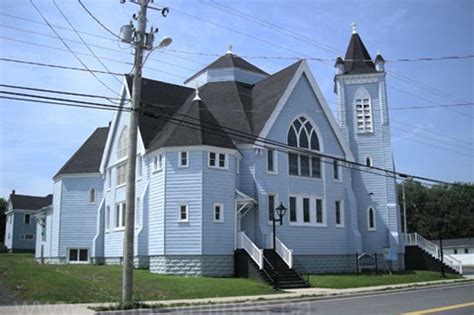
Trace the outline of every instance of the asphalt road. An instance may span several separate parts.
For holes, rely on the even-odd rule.
[[[424,311],[418,314],[474,315],[474,283],[448,286],[395,292],[391,291],[377,294],[319,300],[282,302],[275,304],[256,304],[244,303],[236,305],[193,308],[188,310],[182,309],[142,310],[138,314],[233,314],[246,315],[255,314],[259,315],[270,314],[322,314],[327,315],[360,314],[368,315],[377,314],[397,314]],[[449,307],[450,309],[438,309],[441,307]],[[118,312],[114,314],[128,314]],[[470,302],[470,306],[465,305]]]

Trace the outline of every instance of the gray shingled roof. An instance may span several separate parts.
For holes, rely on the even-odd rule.
[[[104,127],[100,128],[97,128],[92,134],[74,154],[64,165],[53,178],[56,178],[61,175],[69,174],[92,173],[99,172],[100,165],[108,133],[109,127]]]
[[[53,197],[54,196],[50,194],[44,197],[38,196],[34,196],[15,194],[11,193],[10,196],[10,200],[14,209],[29,210],[38,210],[44,207],[52,204]]]
[[[252,85],[235,81],[213,82],[208,83],[199,88],[201,101],[197,106],[192,100],[195,94],[193,89],[157,81],[143,79],[142,90],[142,109],[145,114],[140,117],[140,130],[146,149],[154,149],[164,146],[193,145],[200,145],[204,144],[228,148],[234,148],[235,143],[252,142],[230,136],[220,136],[212,139],[209,134],[203,133],[203,127],[214,126],[219,129],[229,128],[253,135],[258,135],[264,126],[290,82],[302,61],[298,62]],[[183,124],[176,126],[176,120],[156,119],[160,111],[164,111],[167,117],[189,120],[185,116],[192,117],[201,133]],[[131,90],[132,81],[129,75],[127,79],[129,88]],[[233,143],[228,142],[231,138]]]
[[[269,75],[266,72],[236,55],[234,54],[228,53],[223,55],[207,66],[199,71],[195,74],[186,80],[185,83],[191,80],[205,71],[210,69],[233,68],[237,68],[248,71],[258,73],[258,74]]]
[[[352,35],[346,53],[344,61],[345,69],[345,74],[353,74],[372,73],[376,72],[374,63],[373,63],[369,53],[368,52],[359,35],[356,33]]]

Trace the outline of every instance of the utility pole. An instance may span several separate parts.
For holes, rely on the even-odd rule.
[[[149,33],[146,33],[147,13],[148,8],[159,11],[165,18],[170,10],[166,7],[162,8],[149,7],[150,0],[131,0],[129,1],[140,6],[138,14],[133,16],[138,22],[138,27],[135,29],[132,22],[128,25],[124,25],[121,29],[121,41],[135,45],[135,55],[133,71],[132,102],[131,106],[128,145],[128,155],[126,181],[126,196],[125,227],[123,253],[123,266],[122,303],[131,303],[133,296],[133,278],[134,256],[134,233],[135,219],[136,168],[138,125],[141,97],[141,87],[144,49],[151,50],[168,46],[171,42],[171,38],[165,37],[156,48],[153,47],[154,34],[158,30],[152,28]],[[124,4],[127,0],[120,0]]]
[[[405,244],[407,241],[407,236],[408,238],[407,231],[407,219],[406,204],[405,185],[405,179],[402,183],[402,189],[403,207],[403,216],[404,234],[404,238]]]
[[[136,170],[137,137],[138,131],[138,118],[140,105],[142,68],[145,33],[146,29],[146,19],[148,0],[140,0],[140,9],[137,17],[138,27],[135,33],[135,56],[133,74],[132,101],[132,110],[130,113],[130,120],[128,144],[128,155],[126,185],[126,211],[123,254],[123,268],[122,299],[122,303],[131,303],[133,295],[134,235],[135,192]]]

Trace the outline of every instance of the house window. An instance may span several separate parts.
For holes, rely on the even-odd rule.
[[[112,184],[111,174],[111,170],[110,168],[107,172],[107,184],[109,189],[110,189]]]
[[[356,115],[357,131],[360,133],[367,133],[373,131],[372,110],[370,97],[366,89],[360,89],[356,92],[355,105]]]
[[[223,169],[227,168],[227,155],[223,153],[209,152],[209,159],[208,163],[209,167],[214,168],[219,168]]]
[[[141,213],[141,207],[140,198],[138,197],[136,198],[135,211],[135,226],[137,229],[140,225]]]
[[[139,155],[137,157],[137,175],[138,173],[137,177],[140,178],[142,177],[142,157],[143,156]]]
[[[376,229],[375,215],[375,211],[374,208],[370,207],[368,209],[368,230],[371,231],[375,231]]]
[[[316,199],[316,223],[319,224],[324,224],[323,204],[323,203],[322,199]]]
[[[31,219],[31,215],[29,214],[24,214],[24,224],[30,224]]]
[[[277,173],[276,166],[276,162],[277,154],[276,150],[272,149],[267,149],[267,172],[270,173],[276,174]]]
[[[117,147],[117,160],[120,160],[126,158],[128,154],[128,141],[129,135],[128,128],[125,126],[122,130],[121,134],[120,135]]]
[[[107,206],[106,209],[105,225],[105,229],[108,230],[110,229],[110,206]]]
[[[469,249],[467,248],[465,248],[464,251],[465,254],[468,254],[469,253]]]
[[[308,198],[303,198],[303,222],[305,223],[309,223],[310,221],[310,199]]]
[[[34,240],[34,235],[30,234],[20,234],[20,240],[27,240],[29,241]]]
[[[345,226],[344,225],[344,211],[342,201],[335,201],[335,210],[336,222],[336,226],[341,227]]]
[[[454,254],[458,254],[458,250],[456,249],[454,249],[453,252]]]
[[[88,249],[69,249],[68,254],[68,260],[73,263],[76,262],[76,263],[83,262],[88,262],[89,258],[88,257]]]
[[[214,222],[222,222],[224,221],[223,212],[223,208],[224,210],[223,204],[219,204],[214,204]]]
[[[366,157],[366,162],[365,160],[366,166],[371,167],[373,166],[373,163],[371,157]]]
[[[290,222],[296,222],[297,220],[297,201],[296,197],[292,196],[290,196],[289,199],[289,204],[290,218]]]
[[[267,209],[268,211],[268,220],[272,222],[275,214],[275,194],[269,194],[268,197]]]
[[[183,152],[179,152],[179,167],[188,167],[188,152],[184,151]]]
[[[115,221],[115,227],[117,228],[121,228],[125,227],[125,220],[126,204],[127,203],[124,202],[116,204]]]
[[[189,216],[188,218],[189,212],[188,214],[189,210],[188,204],[184,203],[178,205],[178,222],[188,222],[189,220]]]
[[[117,186],[122,185],[126,183],[126,172],[127,166],[126,164],[122,164],[116,167],[116,184]]]
[[[96,200],[96,193],[95,188],[91,188],[89,191],[89,202],[90,204],[94,204]]]
[[[160,154],[160,155],[155,156],[153,160],[153,170],[156,171],[161,171],[163,168],[163,155]]]
[[[317,152],[320,151],[319,139],[315,129],[310,122],[304,117],[300,117],[293,122],[288,133],[287,140],[288,145],[292,147],[305,149]],[[317,178],[321,178],[321,161],[320,157],[310,157],[309,155],[292,153],[288,153],[289,174],[292,175]]]
[[[342,179],[339,177],[341,176],[340,171],[340,166],[338,160],[333,160],[333,168],[334,180],[338,180]]]

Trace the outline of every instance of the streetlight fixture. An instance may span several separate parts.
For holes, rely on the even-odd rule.
[[[283,223],[283,218],[285,215],[287,211],[287,209],[283,204],[281,201],[279,205],[275,210],[275,212],[273,216],[273,248],[275,251],[276,241],[276,222],[279,222],[281,226]],[[278,219],[276,219],[276,215],[278,215]]]

